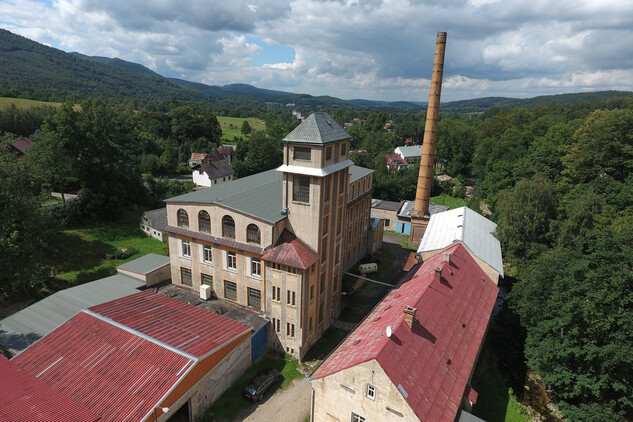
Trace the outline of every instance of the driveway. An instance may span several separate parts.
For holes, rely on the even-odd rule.
[[[311,398],[311,388],[310,383],[304,378],[293,380],[289,387],[282,391],[277,392],[264,401],[259,403],[256,408],[246,409],[236,416],[235,421],[262,422],[302,422],[309,415]]]

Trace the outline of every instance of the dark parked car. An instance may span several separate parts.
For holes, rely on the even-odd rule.
[[[275,369],[266,369],[259,372],[243,390],[243,396],[248,399],[254,401],[260,401],[271,386],[279,379],[280,375],[279,371]]]

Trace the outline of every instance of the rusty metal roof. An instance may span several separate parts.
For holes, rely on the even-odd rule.
[[[265,253],[261,259],[267,261],[279,264],[287,265],[295,268],[299,268],[304,270],[308,268],[313,264],[318,261],[319,255],[303,242],[296,238],[297,237],[285,228],[274,247]]]
[[[388,294],[371,313],[321,365],[312,375],[316,378],[321,378],[375,359],[421,421],[454,421],[461,404],[481,346],[498,292],[498,287],[481,269],[462,244],[458,244],[445,251],[451,253],[450,263],[444,260],[444,254],[439,254],[425,261],[417,270],[410,280]],[[412,330],[403,319],[405,306],[417,307],[416,320]],[[435,271],[438,267],[442,269],[441,279],[436,278]],[[389,325],[393,331],[391,337],[386,337],[386,329]]]
[[[101,418],[52,388],[44,382],[4,357],[0,356],[0,409],[0,420],[8,422],[91,422],[100,421]]]
[[[140,293],[95,306],[89,310],[119,324],[123,325],[174,348],[191,355],[199,359],[242,334],[251,330],[249,326],[219,315],[150,291],[145,291]]]

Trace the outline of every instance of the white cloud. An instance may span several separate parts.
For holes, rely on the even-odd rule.
[[[452,0],[439,3],[425,0],[238,0],[210,2],[206,0],[164,0],[151,2],[136,0],[53,0],[51,7],[35,0],[0,1],[0,26],[45,44],[90,55],[114,56],[141,63],[162,74],[213,84],[245,82],[259,87],[346,98],[427,101],[436,32],[448,31],[443,100],[487,96],[525,96],[593,89],[630,89],[633,70],[633,7],[633,1],[598,0],[547,2],[543,0]],[[255,62],[270,46],[286,46],[295,51],[294,61],[285,58],[262,65]]]

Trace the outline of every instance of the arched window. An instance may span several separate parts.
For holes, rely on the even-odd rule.
[[[260,231],[257,225],[253,224],[249,224],[247,227],[247,242],[259,244],[261,239]]]
[[[210,217],[207,211],[201,210],[199,213],[198,217],[199,231],[203,232],[210,233],[211,224],[210,221]]]
[[[230,238],[235,239],[235,223],[232,217],[231,217],[227,215],[223,217],[222,222],[222,236]]]
[[[188,228],[189,226],[189,221],[187,212],[183,209],[179,209],[177,212],[177,223],[179,227],[183,227]]]

